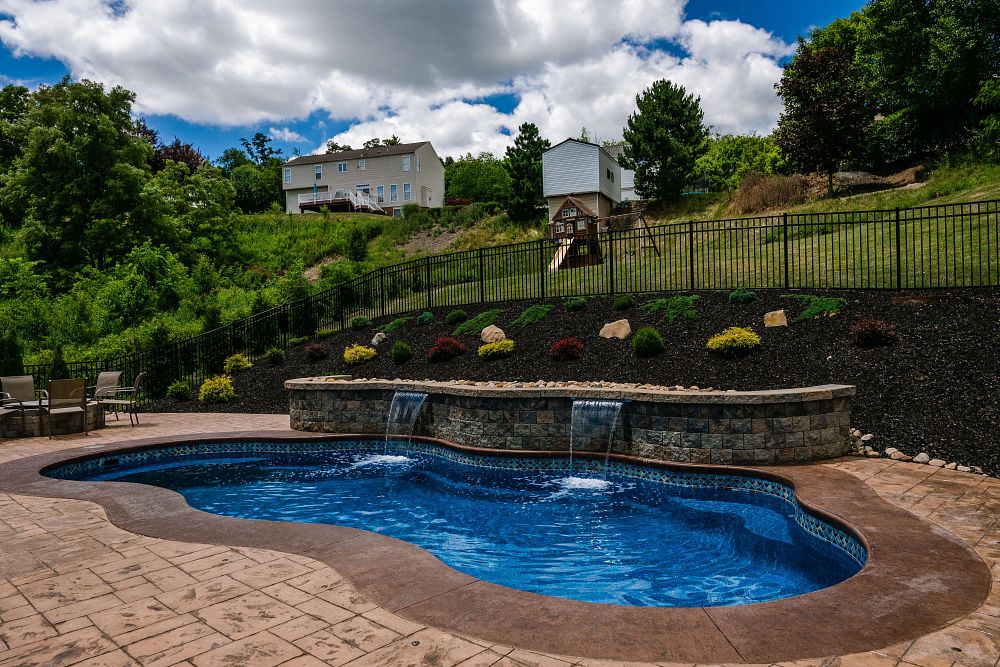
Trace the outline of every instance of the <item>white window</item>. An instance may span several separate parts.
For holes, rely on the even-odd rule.
[[[398,193],[396,184],[390,184],[390,197],[389,202],[398,202]]]
[[[403,201],[409,201],[412,199],[411,184],[409,183],[403,183]]]
[[[577,231],[585,231],[587,227],[587,222],[585,219],[581,219],[576,222],[576,227]]]
[[[421,171],[421,158],[418,156],[416,159],[416,171],[419,172]]]
[[[561,217],[566,218],[571,217],[575,217],[577,213],[576,207],[569,207],[563,209],[561,213]]]
[[[402,158],[402,172],[406,172],[410,171],[410,156],[405,154]]]
[[[284,168],[284,183],[290,183],[292,179],[291,176],[291,168]]]
[[[378,185],[376,188],[377,199],[377,203],[384,203],[385,199],[384,194],[384,185]]]
[[[323,174],[323,168],[322,164],[317,164],[319,165],[315,165],[314,174],[315,180],[322,180]]]
[[[338,172],[342,173],[346,173],[348,171],[348,167],[347,162],[342,162],[338,163]]]
[[[559,222],[560,223],[555,223],[555,233],[558,234],[563,234],[565,230],[565,226],[563,223]]]
[[[365,171],[366,167],[365,161],[366,160],[362,159],[358,161],[358,170],[361,171]]]

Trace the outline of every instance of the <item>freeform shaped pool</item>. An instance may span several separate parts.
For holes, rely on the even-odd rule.
[[[670,470],[615,461],[575,460],[571,471],[568,459],[497,457],[467,453],[432,444],[364,440],[335,442],[231,442],[176,446],[87,459],[46,471],[49,476],[76,480],[137,482],[176,490],[196,509],[242,518],[335,524],[372,531],[417,544],[457,570],[489,582],[556,597],[618,605],[690,607],[747,604],[800,595],[841,582],[861,570],[868,556],[856,537],[811,515],[796,502],[790,486],[756,477]]]

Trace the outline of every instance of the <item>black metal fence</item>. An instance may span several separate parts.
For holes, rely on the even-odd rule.
[[[114,359],[69,363],[71,373],[93,382],[100,370],[122,370],[126,379],[145,371],[148,397],[162,396],[170,382],[183,378],[196,388],[205,378],[221,372],[225,357],[240,352],[257,361],[269,347],[286,347],[289,338],[342,329],[357,315],[375,319],[433,308],[530,299],[671,291],[751,289],[929,289],[1000,285],[1000,200],[901,209],[772,215],[625,229],[598,234],[602,262],[570,270],[557,270],[552,265],[557,243],[549,239],[431,256],[381,268],[337,286],[183,341]],[[27,369],[41,384],[47,380],[47,368],[33,365]]]

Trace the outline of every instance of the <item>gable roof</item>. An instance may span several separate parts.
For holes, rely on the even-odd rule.
[[[557,209],[552,219],[554,222],[561,218],[561,211],[568,206],[572,206],[578,209],[578,213],[577,217],[585,216],[588,217],[597,217],[597,215],[582,202],[578,199],[570,196],[566,198],[562,205]]]
[[[355,149],[341,152],[302,156],[287,161],[284,166],[322,163],[408,154],[414,152],[421,147],[431,142],[423,141],[412,143],[402,144],[391,146],[381,146],[370,148]]]
[[[617,155],[610,152],[609,148],[591,142],[587,142],[572,138],[568,138],[560,142],[550,147],[550,148],[543,152],[543,156],[566,143],[571,142],[583,145],[595,147],[606,154],[611,160],[618,164]]]

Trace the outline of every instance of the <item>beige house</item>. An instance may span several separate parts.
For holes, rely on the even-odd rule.
[[[404,205],[415,204],[431,209],[443,206],[444,186],[444,168],[431,143],[421,142],[361,149],[329,154],[301,156],[293,159],[283,165],[282,180],[287,213],[296,213],[320,210],[323,206],[332,211],[367,211],[400,216]]]
[[[567,197],[571,196],[601,219],[608,216],[622,199],[621,182],[621,168],[615,158],[604,146],[572,139],[567,139],[544,152],[542,157],[543,193],[548,205],[548,217],[550,221],[562,207]]]

